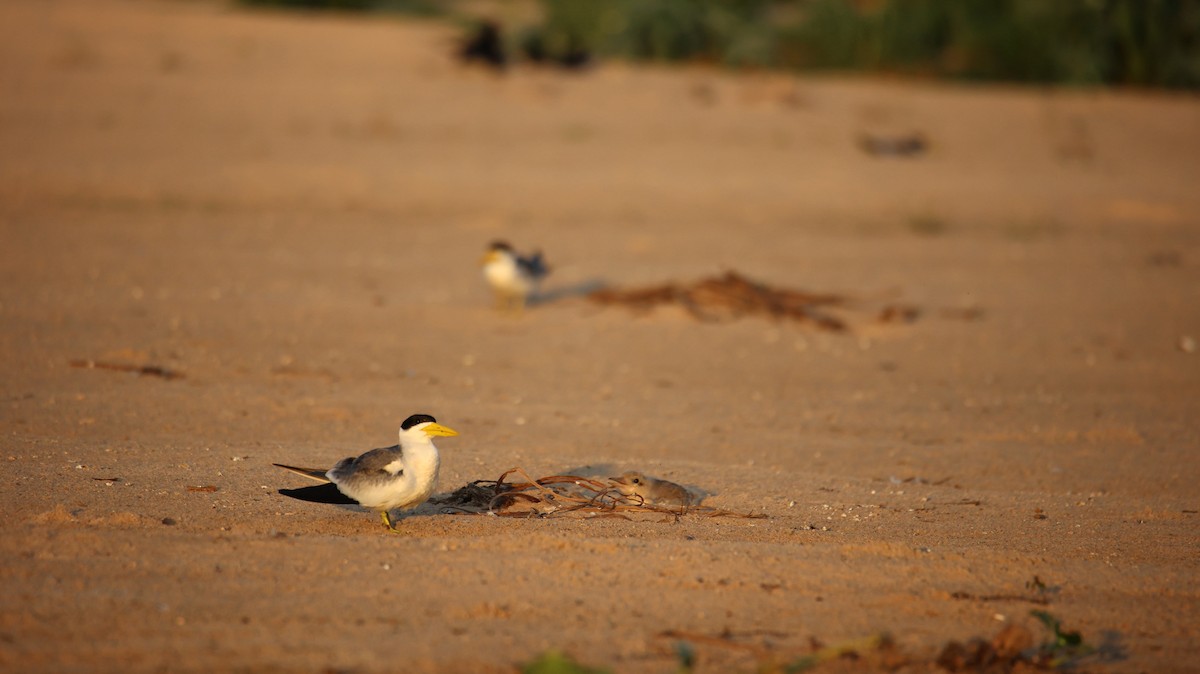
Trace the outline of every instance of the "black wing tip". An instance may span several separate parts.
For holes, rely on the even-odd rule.
[[[294,489],[279,489],[278,493],[284,496],[309,502],[345,505],[355,505],[359,503],[342,493],[334,484],[329,483]]]
[[[549,274],[550,269],[545,260],[542,251],[538,250],[527,257],[518,257],[518,264],[527,272],[532,276],[540,278]]]

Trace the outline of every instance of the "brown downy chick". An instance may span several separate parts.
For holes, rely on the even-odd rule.
[[[676,483],[647,476],[640,472],[634,471],[624,472],[621,476],[610,478],[617,490],[626,497],[631,497],[636,501],[639,497],[644,503],[654,505],[672,505],[685,506],[692,505],[695,501],[693,495],[684,487]]]

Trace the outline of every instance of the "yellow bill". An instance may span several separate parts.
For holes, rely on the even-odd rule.
[[[428,436],[446,436],[446,437],[458,435],[458,432],[446,426],[436,423],[430,423],[422,429]]]

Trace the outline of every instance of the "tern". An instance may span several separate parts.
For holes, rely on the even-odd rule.
[[[528,256],[519,255],[506,241],[493,241],[481,261],[484,276],[494,291],[498,308],[520,311],[537,292],[541,281],[550,272],[539,250]]]
[[[297,489],[280,489],[279,494],[311,502],[360,505],[380,512],[383,521],[390,531],[398,533],[391,516],[392,509],[413,509],[427,500],[436,486],[440,464],[439,453],[432,440],[439,436],[447,437],[459,435],[456,431],[437,423],[433,416],[425,414],[414,414],[406,419],[399,429],[399,444],[369,451],[357,457],[344,458],[328,470],[299,467],[276,463],[279,467],[325,484]]]

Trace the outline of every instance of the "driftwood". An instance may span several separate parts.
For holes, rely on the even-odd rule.
[[[533,479],[522,469],[518,467],[507,471],[495,480],[476,480],[447,495],[434,498],[430,501],[446,514],[482,514],[505,517],[559,517],[563,516],[616,517],[631,519],[628,515],[640,513],[657,513],[676,518],[686,515],[713,517],[765,518],[764,514],[744,514],[700,505],[674,506],[650,504],[637,495],[624,496],[607,480],[580,476],[556,475]],[[522,482],[506,481],[515,474],[526,481]]]
[[[733,271],[728,271],[724,275],[702,279],[690,284],[670,283],[626,290],[605,288],[594,291],[587,296],[593,301],[605,305],[623,305],[635,310],[647,311],[664,304],[678,304],[698,320],[708,322],[730,321],[746,315],[764,315],[772,318],[810,322],[823,329],[840,332],[848,328],[843,320],[828,312],[826,308],[844,305],[847,300],[840,295],[811,293],[783,288],[775,288],[751,280]]]

